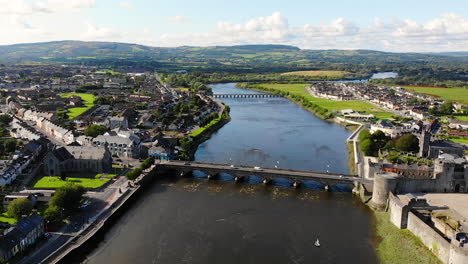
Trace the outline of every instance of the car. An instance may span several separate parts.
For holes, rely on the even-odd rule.
[[[261,171],[263,169],[261,167],[257,166],[255,166],[254,169],[255,170]]]
[[[343,175],[339,175],[339,178],[344,178],[344,176]]]
[[[89,206],[90,204],[90,202],[89,201],[85,201],[81,206],[81,208],[85,208]]]
[[[231,164],[230,167],[232,169],[238,169],[235,165]]]
[[[184,165],[191,165],[190,162],[184,162]]]

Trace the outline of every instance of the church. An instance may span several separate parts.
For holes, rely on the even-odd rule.
[[[112,166],[112,159],[111,154],[107,147],[73,146],[63,146],[55,149],[49,152],[44,160],[44,173],[48,176],[62,176],[69,172],[81,172],[104,173],[111,172]]]

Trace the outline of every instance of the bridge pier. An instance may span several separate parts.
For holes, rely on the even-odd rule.
[[[329,185],[325,185],[324,190],[327,191],[331,191],[331,187]]]
[[[235,176],[234,181],[237,182],[243,182],[245,179],[245,177],[243,176]]]
[[[264,185],[267,185],[271,183],[271,179],[264,179],[263,182]]]
[[[219,174],[217,173],[210,173],[208,174],[207,175],[207,179],[210,180],[214,180],[218,178],[219,176]]]
[[[182,172],[181,170],[179,174],[180,176],[181,177],[186,178],[193,177],[193,171],[191,170],[182,170]]]
[[[295,188],[299,188],[301,184],[300,182],[296,181],[295,181],[292,186]]]

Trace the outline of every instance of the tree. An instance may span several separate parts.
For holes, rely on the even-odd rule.
[[[367,129],[363,129],[359,134],[359,140],[361,141],[365,139],[369,139],[371,138],[371,134],[369,130]]]
[[[8,153],[11,153],[15,151],[17,146],[17,141],[14,139],[8,139],[6,140],[5,140],[3,144],[4,144],[4,151]]]
[[[33,204],[29,199],[25,198],[14,199],[8,206],[7,213],[10,217],[13,217],[18,220],[24,215],[29,215],[31,212],[33,208]]]
[[[440,104],[440,109],[439,107],[440,113],[449,115],[453,113],[454,112],[453,107],[454,109],[452,102],[448,101],[445,101],[441,106]]]
[[[136,168],[131,171],[127,173],[127,176],[126,174],[127,179],[132,180],[134,180],[144,171],[140,168]]]
[[[374,150],[374,145],[371,139],[367,138],[361,141],[360,141],[359,145],[362,152],[367,156],[369,156],[373,154]]]
[[[71,183],[66,183],[62,188],[57,189],[54,195],[50,201],[50,206],[57,206],[64,209],[67,213],[78,210],[81,205],[81,201],[85,192],[85,190],[83,186]]]
[[[144,170],[150,167],[154,162],[154,157],[148,157],[140,166],[141,169]]]
[[[419,150],[419,141],[417,137],[415,135],[411,134],[406,134],[397,139],[395,146],[397,150],[409,152],[415,152]]]
[[[0,124],[2,124],[4,126],[8,125],[12,120],[12,117],[11,116],[6,114],[2,114],[1,116],[0,114]]]
[[[44,218],[50,222],[51,223],[58,223],[62,221],[62,208],[59,207],[55,205],[50,205],[44,212]]]
[[[93,137],[97,137],[98,135],[102,135],[109,130],[108,129],[108,128],[104,126],[93,124],[92,123],[84,132],[84,134],[87,136]]]

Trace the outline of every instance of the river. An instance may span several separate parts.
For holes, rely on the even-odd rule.
[[[88,256],[82,256],[68,262],[81,262],[101,264],[114,263],[277,263],[378,263],[372,241],[372,212],[350,193],[338,187],[332,192],[324,192],[312,183],[299,190],[283,186],[290,184],[285,181],[276,181],[273,186],[250,183],[235,184],[226,174],[221,180],[208,182],[200,173],[197,178],[185,179],[167,179],[159,180],[149,187],[132,206],[96,244],[82,253]],[[197,161],[240,164],[251,166],[274,167],[344,173],[348,172],[345,139],[351,134],[342,127],[319,119],[288,100],[281,98],[258,98],[254,99],[222,99],[231,109],[231,121],[200,146],[195,156]],[[235,87],[235,83],[213,85],[214,93],[252,93]],[[319,237],[322,247],[314,247],[314,241]]]

